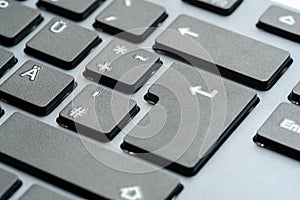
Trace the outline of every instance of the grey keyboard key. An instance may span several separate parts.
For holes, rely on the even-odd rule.
[[[125,138],[122,148],[146,159],[182,174],[189,176],[195,175],[227,138],[258,102],[258,98],[255,92],[247,88],[212,74],[184,64],[176,63],[171,66],[149,90],[145,97],[148,102],[156,104],[152,109]]]
[[[32,31],[33,28],[42,22],[43,19],[40,14],[39,11],[25,6],[18,2],[9,0],[0,0],[0,20],[1,18],[0,25],[0,44],[7,46],[12,46],[16,44]]]
[[[295,103],[299,105],[300,105],[300,82],[298,82],[298,84],[294,87],[290,96],[289,97],[290,100]]]
[[[200,7],[214,12],[226,16],[231,14],[242,2],[242,0],[182,0],[192,4]]]
[[[187,62],[210,71],[214,71],[216,66],[222,75],[236,81],[261,90],[267,90],[271,88],[279,78],[284,71],[291,65],[292,61],[289,52],[280,49],[249,38],[213,25],[185,15],[181,15],[157,38],[154,47],[155,50],[163,52],[170,55],[179,57]]]
[[[9,172],[2,169],[0,169],[0,200],[5,200],[9,198],[21,185],[21,181],[18,180],[17,176]]]
[[[97,17],[94,26],[102,30],[111,34],[119,34],[116,36],[123,38],[132,42],[139,43],[145,40],[155,29],[154,27],[158,26],[160,22],[161,23],[167,18],[167,14],[165,8],[155,4],[142,0],[124,0],[120,1],[112,1],[110,5],[101,12]]]
[[[30,188],[29,189],[19,200],[70,200],[70,199],[54,192],[50,190],[40,186],[36,185],[35,185]]]
[[[300,108],[295,105],[285,103],[281,103],[277,108],[263,125],[258,131],[256,136],[253,139],[255,143],[262,147],[268,148],[272,150],[288,156],[298,160],[300,160]]]
[[[65,0],[61,1],[53,0],[39,0],[37,4],[37,6],[44,8],[50,11],[51,12],[61,15],[73,20],[80,21],[86,18],[99,6],[102,1],[103,0]]]
[[[3,49],[0,49],[0,77],[9,69],[14,65],[17,63],[17,59],[15,58],[14,54],[10,52]]]
[[[36,35],[26,44],[25,52],[40,59],[55,65],[59,67],[67,69],[71,69],[77,66],[86,56],[90,51],[92,49],[99,44],[101,40],[96,32],[86,29],[66,20],[58,18],[52,20]]]
[[[265,30],[272,33],[286,38],[297,42],[300,42],[300,14],[277,6],[270,6],[260,18],[257,27]]]
[[[9,118],[0,128],[0,160],[4,162],[63,189],[87,199],[105,199],[124,200],[123,196],[134,198],[138,197],[146,199],[171,199],[181,191],[182,187],[177,179],[166,174],[155,171],[153,169],[133,160],[131,157],[108,150],[99,145],[74,135],[70,134],[26,116],[16,113]],[[137,173],[145,171],[149,173]]]
[[[95,81],[104,85],[123,92],[128,93],[133,93],[137,91],[150,77],[162,64],[158,55],[154,53],[141,49],[136,46],[122,40],[115,39],[106,46],[86,67],[85,76]]]
[[[0,86],[0,92],[1,100],[8,103],[37,115],[43,116],[49,114],[63,99],[67,95],[72,91],[75,86],[75,82],[73,77],[33,61],[28,61],[22,65],[19,69]]]
[[[58,123],[75,131],[86,135],[95,139],[103,141],[107,141],[113,139],[128,122],[134,116],[140,111],[135,101],[132,100],[127,97],[114,92],[109,91],[92,85],[88,85],[88,86],[84,88],[82,92],[77,96],[61,111],[58,119]]]

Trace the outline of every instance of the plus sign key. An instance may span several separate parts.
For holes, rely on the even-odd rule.
[[[139,108],[135,102],[127,97],[104,89],[93,85],[89,85],[84,88],[82,92],[78,95],[61,111],[59,116],[57,122],[64,127],[66,127],[74,131],[85,135],[94,139],[106,142],[113,139],[120,131],[129,121],[133,117],[139,112]]]
[[[72,91],[75,86],[75,82],[73,77],[58,71],[46,66],[33,61],[28,61],[22,66],[10,77],[0,86],[0,95],[2,100],[15,106],[32,113],[40,116],[44,116],[50,113],[64,98],[67,95]]]
[[[115,39],[106,46],[86,67],[84,74],[87,77],[99,83],[125,93],[132,93],[136,92],[139,88],[143,86],[146,81],[150,78],[153,73],[157,71],[162,64],[158,55],[154,53],[141,49],[136,46],[132,44],[119,39]]]
[[[257,27],[272,33],[286,38],[292,40],[296,42],[300,42],[300,14],[277,6],[270,6],[260,18]]]

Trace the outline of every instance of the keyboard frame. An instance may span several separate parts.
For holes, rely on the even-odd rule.
[[[257,91],[260,102],[257,106],[225,142],[200,171],[196,176],[189,178],[163,169],[163,171],[179,178],[185,188],[177,198],[179,200],[187,199],[192,200],[200,199],[207,200],[241,199],[245,200],[260,199],[281,199],[298,200],[300,196],[298,186],[300,182],[300,166],[298,161],[265,149],[260,148],[251,140],[257,131],[281,102],[289,102],[288,97],[294,87],[299,82],[300,64],[299,44],[256,28],[256,24],[259,18],[269,6],[276,4],[269,0],[246,0],[229,16],[225,17],[178,0],[174,1],[147,0],[166,7],[169,16],[158,29],[153,32],[139,47],[152,51],[152,45],[160,33],[180,14],[186,14],[244,35],[286,50],[290,52],[294,62],[286,72],[270,90],[265,92]],[[41,118],[4,103],[0,103],[6,113],[0,120],[1,125],[13,112],[21,112],[68,132],[76,134],[59,126],[56,121],[60,111],[88,84],[94,84],[83,76],[84,68],[109,41],[113,37],[103,32],[98,32],[103,41],[75,69],[67,71],[31,57],[24,53],[25,44],[56,15],[46,11],[41,10],[44,20],[39,26],[17,45],[9,48],[2,46],[0,47],[14,53],[18,60],[17,64],[0,79],[0,85],[26,61],[30,59],[34,60],[73,76],[79,85],[50,115]],[[160,54],[163,65],[159,71],[136,93],[130,96],[136,101],[141,110],[137,115],[110,144],[102,144],[108,148],[117,149],[121,152],[120,146],[124,137],[135,125],[153,107],[142,99],[149,88],[172,63],[177,60]],[[79,198],[75,196],[8,166],[0,163],[0,167],[18,175],[24,185],[10,198],[17,199],[33,184],[39,184],[73,199]],[[82,26],[93,30],[93,26],[96,16],[113,0],[107,0],[85,20],[77,23]],[[30,7],[38,9],[33,0],[21,2]],[[141,160],[140,161],[152,165],[148,162]]]

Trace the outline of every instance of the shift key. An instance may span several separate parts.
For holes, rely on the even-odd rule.
[[[87,199],[113,199],[117,200],[132,199],[171,199],[181,191],[182,187],[177,178],[171,176],[154,170],[147,166],[134,160],[129,156],[120,154],[104,148],[99,145],[61,130],[38,121],[32,118],[19,113],[14,113],[0,128],[0,160],[5,163],[28,173],[56,186]]]
[[[183,60],[193,65],[216,73],[220,73],[224,76],[238,82],[260,90],[267,90],[271,88],[285,71],[291,64],[292,60],[289,52],[244,36],[186,15],[180,15],[156,40],[156,44],[152,47],[157,51],[162,52]]]

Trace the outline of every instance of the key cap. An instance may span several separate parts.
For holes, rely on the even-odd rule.
[[[268,119],[258,131],[256,135],[253,139],[255,143],[262,147],[264,147],[280,153],[295,159],[300,160],[300,117],[299,119],[300,114],[300,110],[298,106],[285,103],[281,103],[276,109]]]
[[[293,102],[300,105],[300,82],[298,82],[298,83],[294,88],[292,91],[292,93],[290,95],[289,99]]]
[[[14,65],[17,63],[17,59],[15,57],[12,53],[7,51],[3,49],[0,49],[0,77],[9,69]]]
[[[18,180],[17,176],[9,172],[2,169],[0,169],[0,199],[3,200],[8,199],[21,185],[21,181]]]
[[[269,32],[286,38],[296,42],[300,42],[300,24],[299,26],[300,18],[300,14],[277,6],[270,6],[260,18],[258,24],[257,22],[257,27]]]
[[[139,111],[139,109],[136,102],[132,100],[127,97],[121,95],[92,85],[88,85],[82,92],[61,111],[58,119],[58,123],[75,131],[86,135],[95,139],[103,141],[112,140],[128,122],[130,118],[135,116]]]
[[[291,65],[292,61],[289,52],[280,49],[249,38],[213,25],[185,15],[180,15],[157,39],[153,48],[158,51],[180,58],[187,62],[210,71],[214,71],[217,66],[219,72],[224,76],[238,82],[255,88],[261,90],[267,90],[271,88],[280,77],[285,70]]]
[[[27,111],[40,116],[44,116],[49,114],[73,89],[75,86],[75,82],[73,77],[58,71],[36,62],[32,61],[28,61],[18,70],[0,86],[0,96],[3,101],[13,105]]]
[[[43,29],[26,44],[25,52],[40,59],[65,69],[71,69],[77,66],[86,56],[89,52],[101,42],[101,40],[96,32],[83,28],[73,23],[63,19],[55,18],[48,23]]]
[[[19,200],[36,200],[40,199],[47,200],[70,200],[69,198],[62,196],[61,195],[54,192],[43,187],[36,185],[34,185],[27,191],[26,192]]]
[[[20,3],[15,1],[7,0],[0,0],[0,43],[6,46],[11,46],[15,45],[23,39],[27,35],[31,32],[34,27],[35,27],[43,21],[41,14],[37,10],[24,6]]]
[[[123,143],[122,148],[152,162],[187,176],[195,175],[208,160],[218,148],[253,108],[259,102],[255,92],[252,90],[212,74],[184,64],[176,63],[171,66],[149,90],[145,97],[148,102],[156,104],[152,109],[125,138]]]
[[[161,172],[155,171],[151,168],[136,161],[126,155],[120,154],[104,148],[104,147],[58,129],[21,114],[17,113],[9,118],[0,128],[0,160],[19,169],[70,192],[78,195],[86,199],[108,199],[123,200],[127,198],[138,199],[171,199],[181,191],[182,187],[177,179]]]
[[[182,0],[189,3],[200,7],[216,13],[226,16],[230,15],[242,2],[242,0]]]
[[[123,92],[128,94],[136,92],[139,88],[143,86],[153,73],[155,73],[162,64],[160,60],[159,56],[151,52],[141,49],[131,44],[121,40],[112,40],[86,67],[85,76],[99,83],[112,88]]]
[[[101,29],[106,32],[112,34],[117,34],[117,36],[135,43],[139,43],[145,40],[145,39],[156,29],[152,27],[156,27],[165,20],[168,16],[164,7],[142,0],[121,0],[119,1],[112,1],[111,4],[98,15],[93,27]]]
[[[86,18],[99,6],[102,1],[103,0],[65,0],[61,1],[45,0],[39,0],[37,4],[37,6],[44,8],[49,11],[55,13],[73,20],[80,21],[84,20]]]

